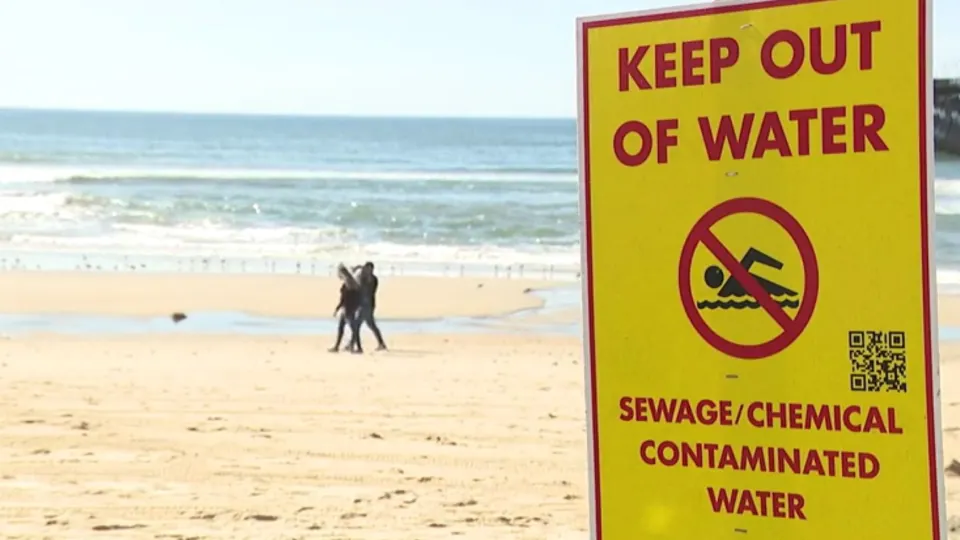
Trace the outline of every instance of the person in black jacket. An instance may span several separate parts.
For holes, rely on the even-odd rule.
[[[351,334],[348,350],[355,353],[363,353],[359,338],[359,321],[357,317],[361,302],[361,291],[358,283],[345,267],[341,264],[338,268],[338,272],[343,283],[340,289],[340,299],[334,311],[334,317],[339,317],[336,343],[329,349],[329,352],[338,352],[344,335],[345,328],[349,323]]]
[[[357,326],[359,336],[359,328],[364,323],[370,328],[378,342],[377,350],[386,350],[387,348],[376,322],[374,314],[376,305],[376,297],[379,281],[377,277],[374,273],[374,264],[371,262],[366,262],[363,266],[359,278],[361,297]]]

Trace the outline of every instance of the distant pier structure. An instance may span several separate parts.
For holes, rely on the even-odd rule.
[[[952,79],[935,79],[934,84],[934,135],[936,151],[960,156],[960,78]]]

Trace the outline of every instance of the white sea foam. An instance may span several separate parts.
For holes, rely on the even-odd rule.
[[[66,204],[69,197],[67,193],[62,192],[52,193],[34,193],[10,191],[12,192],[0,191],[0,220],[17,216],[28,217],[32,219],[43,216],[58,217],[62,215],[65,210]]]
[[[960,293],[960,269],[944,268],[937,268],[936,275],[937,284],[940,292],[954,294]]]
[[[934,184],[934,188],[936,196],[951,197],[960,197],[960,179],[950,178],[936,178]]]
[[[0,252],[58,252],[74,254],[105,253],[124,255],[251,257],[389,260],[400,263],[513,265],[520,264],[579,267],[580,247],[576,244],[560,247],[538,246],[532,241],[526,245],[446,245],[422,243],[363,242],[347,227],[328,226],[308,227],[229,227],[212,220],[200,220],[176,225],[112,223],[101,221],[104,208],[76,204],[76,196],[60,191],[33,191],[28,186],[0,186]],[[10,170],[27,171],[31,174],[17,176],[19,182],[50,182],[83,173],[80,168],[38,167],[0,167],[0,182],[13,176]],[[960,215],[960,179],[939,178],[935,183],[937,212],[942,215]],[[163,178],[197,177],[203,171],[212,178],[264,178],[264,171],[238,171],[203,169],[162,169]],[[960,287],[960,270],[939,269],[938,282]],[[317,171],[272,171],[276,178],[316,177]],[[134,177],[139,171],[114,169],[110,174]],[[396,173],[395,179],[419,177],[419,173]],[[157,170],[144,169],[140,171],[157,178]],[[375,173],[386,179],[392,173]]]
[[[47,183],[77,181],[121,181],[131,179],[146,178],[162,181],[222,180],[227,181],[261,180],[341,180],[364,181],[438,181],[471,182],[493,181],[516,182],[572,182],[577,180],[576,173],[561,171],[447,171],[441,170],[423,171],[339,170],[196,168],[141,167],[135,168],[109,165],[99,166],[9,165],[0,163],[0,184],[12,184]]]
[[[0,237],[0,252],[49,252],[79,254],[94,254],[190,257],[320,259],[324,260],[347,259],[367,259],[420,264],[533,265],[575,267],[579,265],[579,247],[558,248],[526,247],[420,245],[384,242],[364,243],[353,240],[343,230],[332,228],[309,229],[288,227],[274,228],[225,229],[225,228],[128,226],[114,233],[94,236],[68,236],[44,234],[16,234]]]

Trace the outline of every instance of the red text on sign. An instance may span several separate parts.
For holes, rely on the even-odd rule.
[[[898,422],[896,407],[883,408],[875,406],[815,404],[772,402],[751,402],[736,404],[728,400],[661,398],[625,396],[619,399],[620,421],[679,424],[732,426],[743,423],[758,428],[859,433],[868,433],[901,435],[904,431]]]
[[[708,79],[710,84],[720,84],[723,70],[734,66],[740,58],[739,42],[732,38],[725,37],[706,40],[698,40],[679,43],[671,42],[652,45],[643,45],[632,49],[620,47],[618,54],[619,92],[629,91],[633,87],[640,90],[646,90],[684,86],[702,86]],[[649,57],[653,58],[649,61],[644,61]]]
[[[622,397],[619,403],[621,412],[619,419],[623,421],[678,423],[730,426],[734,424],[734,410],[732,402],[725,400],[717,401],[706,399],[693,402],[685,399],[657,399],[641,397]]]
[[[724,513],[738,515],[748,515],[786,519],[806,520],[804,509],[805,501],[802,495],[798,494],[773,491],[758,491],[743,489],[731,489],[707,487],[707,493],[712,508],[715,513]]]
[[[663,119],[657,121],[653,132],[645,123],[638,121],[628,121],[621,125],[614,134],[613,145],[614,152],[619,162],[623,165],[633,167],[641,165],[649,159],[655,146],[657,151],[656,155],[657,163],[668,163],[668,149],[677,146],[678,140],[676,133],[679,124],[677,119]],[[632,137],[634,150],[627,149]]]
[[[758,428],[777,428],[801,430],[843,431],[858,433],[903,434],[903,429],[897,424],[896,409],[891,407],[884,409],[874,406],[864,408],[857,405],[843,407],[822,405],[818,406],[795,403],[773,403],[753,402],[746,408],[746,419],[749,424]]]
[[[730,115],[723,115],[715,122],[709,117],[703,116],[698,118],[701,135],[707,156],[712,161],[721,160],[726,149],[734,159],[761,159],[771,151],[782,157],[807,156],[812,153],[813,131],[818,131],[819,153],[825,155],[889,150],[880,133],[885,124],[886,114],[882,107],[875,104],[859,105],[790,110],[784,113],[773,111],[766,112],[759,116],[754,113],[746,113],[736,120]]]
[[[656,466],[756,472],[810,476],[837,477],[869,480],[877,477],[880,472],[880,460],[874,455],[867,452],[768,447],[696,442],[698,443],[645,440],[639,445],[639,459],[648,466]]]
[[[880,21],[870,21],[850,24],[839,24],[830,29],[812,27],[805,37],[791,30],[779,30],[769,35],[763,42],[760,55],[762,67],[767,75],[775,79],[784,79],[794,76],[808,63],[814,72],[823,75],[831,75],[839,72],[847,65],[850,42],[857,41],[859,45],[858,69],[862,71],[872,70],[873,66],[873,36],[882,29]],[[782,49],[788,51],[785,59],[777,60],[775,52]],[[832,47],[827,46],[825,33],[831,35]]]

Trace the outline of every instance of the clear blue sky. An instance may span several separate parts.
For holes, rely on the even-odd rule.
[[[665,0],[1,0],[0,11],[0,107],[25,107],[215,112],[288,113],[369,115],[571,116],[575,115],[575,16],[631,10],[690,2]],[[960,35],[960,0],[935,0],[935,62],[937,75],[960,76]]]

